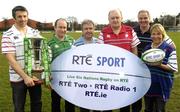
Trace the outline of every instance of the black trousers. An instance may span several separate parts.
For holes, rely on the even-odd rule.
[[[145,96],[144,98],[145,104],[145,112],[165,112],[165,109],[166,103],[167,102],[163,101],[164,100],[160,97],[155,96],[151,97]]]
[[[125,106],[127,107],[120,108],[120,112],[130,112],[130,106]]]
[[[80,112],[90,112],[90,110],[84,108],[80,108]],[[93,112],[113,112],[111,110],[109,111],[99,111],[93,110]]]
[[[61,98],[53,89],[51,92],[51,100],[52,98],[51,108],[52,112],[61,112],[61,110],[60,106],[61,104],[60,105],[61,102]],[[75,105],[74,105],[71,103],[67,101],[65,101],[65,112],[75,112]]]
[[[132,104],[132,112],[141,112],[142,106],[142,99],[139,99],[139,100]]]
[[[22,82],[15,82],[17,83],[11,82],[11,84],[13,97],[14,111],[15,112],[24,112],[24,108],[25,104],[26,96],[27,91],[29,91],[30,99],[30,112],[41,112],[42,105],[41,96],[42,92],[41,89],[41,85],[39,84],[40,85],[36,85],[32,87],[27,87],[24,83],[24,81],[20,81]]]

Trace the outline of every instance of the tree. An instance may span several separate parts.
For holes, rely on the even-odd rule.
[[[4,22],[4,27],[3,25],[4,28],[2,29],[7,30],[8,28],[8,18],[4,17],[2,18]]]
[[[153,19],[154,23],[160,23],[158,18],[155,18]]]
[[[130,26],[133,27],[138,25],[139,24],[135,21],[129,20],[129,19],[124,22],[125,24]]]
[[[174,26],[176,22],[176,17],[175,16],[167,15],[162,16],[162,14],[159,20],[161,24],[165,27],[167,27]]]
[[[179,26],[180,26],[180,12],[176,17],[177,21],[176,19],[176,25]]]
[[[68,30],[70,28],[71,31],[75,31],[76,25],[78,25],[78,23],[77,18],[73,16],[70,16],[66,18],[66,19],[68,23]]]
[[[38,30],[42,30],[42,23],[41,22],[37,22],[36,25]]]

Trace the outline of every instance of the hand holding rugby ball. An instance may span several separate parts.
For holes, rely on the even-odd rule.
[[[164,59],[165,55],[165,52],[163,50],[159,49],[158,49],[152,48],[154,49],[150,49],[144,52],[142,55],[141,59],[146,63],[150,65],[160,65],[161,64],[163,59]]]

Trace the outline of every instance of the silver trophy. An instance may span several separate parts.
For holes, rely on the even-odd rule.
[[[42,76],[41,75],[44,70],[45,69],[41,66],[42,64],[42,58],[41,57],[42,53],[41,55],[42,51],[41,53],[42,45],[42,38],[33,38],[31,39],[32,45],[32,46],[34,53],[33,51],[34,57],[34,64],[32,65],[34,65],[32,69],[32,74],[37,78],[41,80],[42,80]]]
[[[33,78],[35,83],[38,84],[45,83],[45,85],[49,85],[50,81],[50,67],[51,57],[49,55],[49,48],[47,44],[47,40],[41,36],[35,37],[37,36],[29,38],[27,37],[24,38],[24,52],[25,60],[24,58],[25,64],[25,71],[29,76]]]
[[[25,67],[28,74],[29,75],[35,80],[35,83],[43,83],[43,79],[42,74],[44,70],[44,67],[42,65],[42,50],[43,42],[43,38],[33,37],[31,38],[26,38],[25,42],[24,40],[25,44]]]

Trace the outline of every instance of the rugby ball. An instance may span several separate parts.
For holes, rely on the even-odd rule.
[[[165,52],[163,50],[159,49],[150,49],[146,51],[142,54],[142,55],[141,59],[146,63],[152,65],[157,65],[161,63],[165,56]]]

